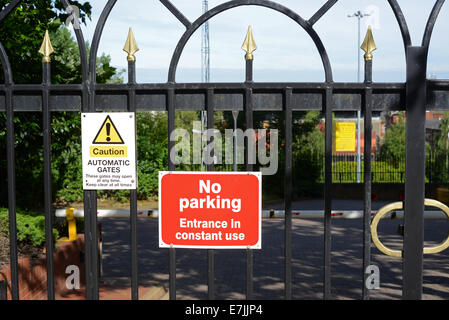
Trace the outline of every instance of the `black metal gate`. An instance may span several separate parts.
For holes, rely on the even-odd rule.
[[[166,83],[136,83],[136,62],[131,52],[128,58],[128,83],[119,85],[96,84],[96,59],[103,28],[117,0],[109,0],[103,10],[96,27],[89,57],[81,29],[75,29],[81,60],[83,83],[72,85],[54,85],[50,83],[50,58],[44,56],[42,85],[15,85],[7,53],[0,43],[0,56],[6,84],[0,85],[0,110],[6,111],[9,216],[10,220],[11,276],[12,299],[19,299],[17,260],[15,163],[13,115],[17,111],[42,111],[44,130],[44,168],[47,253],[53,252],[50,153],[50,112],[55,111],[92,112],[111,111],[168,111],[168,137],[175,128],[175,110],[206,110],[208,115],[207,127],[212,129],[214,110],[244,110],[248,129],[253,127],[253,113],[257,111],[283,111],[285,115],[286,148],[285,195],[285,299],[292,299],[292,111],[322,110],[325,115],[324,258],[324,299],[331,299],[331,223],[332,187],[332,111],[363,111],[365,119],[364,172],[363,271],[370,264],[371,174],[371,149],[372,113],[376,111],[392,110],[407,111],[407,138],[405,192],[405,233],[403,253],[403,299],[420,299],[422,294],[423,226],[425,175],[425,112],[430,109],[449,110],[449,82],[445,80],[428,80],[426,76],[427,56],[433,27],[445,0],[436,1],[430,16],[420,45],[412,45],[406,20],[396,0],[388,0],[401,32],[406,55],[407,77],[405,83],[372,83],[372,59],[373,41],[368,38],[365,47],[365,78],[363,83],[339,83],[333,81],[332,68],[324,45],[313,26],[338,0],[328,0],[310,19],[305,19],[295,12],[276,2],[264,0],[234,0],[218,5],[191,22],[168,0],[159,0],[186,28],[173,54]],[[280,12],[294,21],[307,32],[319,52],[325,75],[325,81],[321,83],[253,83],[253,60],[247,55],[245,81],[241,83],[179,83],[175,81],[178,62],[186,44],[194,32],[212,17],[239,6],[260,6]],[[86,299],[99,299],[99,285],[97,235],[97,191],[84,191],[86,258]],[[137,203],[136,190],[131,190],[130,203],[132,286],[132,299],[138,299],[137,227]],[[169,249],[169,273],[170,299],[176,299],[176,249]],[[249,248],[246,253],[246,298],[253,298],[253,252]],[[214,250],[208,250],[208,297],[214,300]],[[47,254],[47,286],[49,299],[55,299],[52,254]],[[20,4],[21,0],[14,0],[0,12],[0,23]],[[369,292],[363,284],[362,299],[369,299]],[[168,170],[175,170],[175,164],[170,160]],[[68,0],[61,0],[66,9],[70,4]],[[252,164],[246,164],[246,170],[252,171]],[[169,149],[176,143],[169,139]],[[213,165],[208,165],[207,170],[213,170]]]

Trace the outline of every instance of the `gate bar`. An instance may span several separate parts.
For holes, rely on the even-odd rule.
[[[43,77],[42,104],[43,122],[43,141],[44,147],[43,151],[44,159],[44,195],[45,217],[46,250],[47,278],[47,292],[48,300],[55,300],[54,279],[54,264],[53,262],[54,242],[52,230],[52,197],[51,182],[52,178],[51,171],[51,115],[49,109],[49,93],[47,85],[49,85],[51,81],[51,66],[50,61],[43,61],[42,63]]]
[[[86,300],[99,300],[98,271],[98,267],[97,226],[96,211],[97,213],[97,192],[94,190],[86,190],[84,193],[84,212],[86,213],[85,222],[85,248],[86,280]]]
[[[160,1],[176,18],[187,28],[189,28],[191,26],[191,22],[172,4],[169,0],[160,0]]]
[[[324,93],[325,107],[325,173],[324,198],[324,289],[323,296],[325,300],[331,299],[331,227],[332,191],[332,133],[333,129],[332,122],[332,88],[328,87]]]
[[[12,300],[19,300],[18,268],[17,236],[16,211],[16,198],[15,165],[14,140],[15,140],[14,133],[14,124],[13,120],[14,116],[13,105],[12,88],[13,84],[7,80],[9,83],[6,84],[6,94],[5,98],[6,102],[6,117],[7,139],[7,146],[8,188],[8,206],[9,216],[10,250],[11,287]]]
[[[99,281],[98,246],[97,223],[97,190],[85,190],[83,193],[84,198],[85,226],[85,246],[86,282],[86,300],[99,300]],[[92,113],[95,112],[95,91],[93,90],[95,79],[95,73],[90,75],[90,81],[86,80],[83,84],[83,111]]]
[[[169,88],[167,92],[167,99],[168,121],[168,150],[174,150],[175,141],[171,139],[171,135],[175,129],[175,93],[173,88]],[[169,250],[169,300],[176,300],[176,253],[175,248],[171,247]],[[175,164],[173,163],[169,152],[168,171],[175,171]]]
[[[425,128],[426,106],[426,78],[427,48],[411,46],[407,48],[407,77],[406,100],[406,165],[405,191],[404,242],[403,265],[403,299],[421,299],[422,295],[423,247],[424,235],[423,227],[424,223],[425,163]]]
[[[366,287],[366,282],[368,275],[365,273],[366,269],[370,264],[370,255],[371,235],[370,231],[371,211],[371,207],[372,177],[371,173],[372,169],[371,164],[372,134],[372,89],[371,85],[372,81],[372,60],[365,59],[365,80],[366,88],[364,94],[363,105],[365,114],[364,115],[364,188],[365,192],[364,197],[363,228],[363,265],[362,269],[363,274],[362,279],[363,279],[362,288],[362,300],[369,300],[369,291]]]
[[[208,249],[208,300],[215,300],[215,272],[214,255],[215,253],[213,249]],[[214,132],[214,89],[208,89],[206,95],[207,117],[207,126],[208,132]],[[213,159],[215,154],[214,136],[213,133],[209,137],[209,133],[207,137],[208,144],[207,153]],[[214,171],[214,161],[210,164],[206,164],[207,171]],[[212,143],[214,146],[211,153],[209,147]]]
[[[292,111],[291,106],[292,92],[292,88],[287,88],[284,93],[285,97],[285,172],[284,181],[285,185],[284,190],[285,214],[285,269],[285,300],[292,300],[292,224],[292,120]]]
[[[253,297],[253,250],[249,248],[246,251],[247,255],[246,260],[246,299],[250,301]],[[245,91],[245,100],[244,104],[245,112],[246,124],[246,129],[253,129],[253,100],[252,89],[248,88]],[[253,81],[253,60],[246,60],[246,83]],[[245,147],[246,151],[246,171],[253,171],[253,166],[248,160],[249,142],[247,138]]]
[[[7,281],[0,281],[0,301],[8,300],[7,299]]]
[[[13,300],[19,300],[18,269],[17,233],[16,214],[16,193],[15,170],[15,154],[14,147],[15,143],[14,128],[14,120],[13,87],[14,86],[12,70],[7,54],[2,44],[0,42],[0,58],[4,74],[5,86],[5,101],[6,123],[6,142],[7,172],[8,194],[8,211],[9,225],[10,259],[11,289],[11,296]],[[13,1],[6,8],[1,11],[0,16],[0,22],[7,17],[10,12],[18,5],[19,1]]]
[[[329,11],[338,0],[329,0],[308,20],[308,23],[312,26],[319,20],[321,19],[323,15]]]
[[[133,188],[130,192],[130,217],[131,239],[130,238],[131,246],[131,294],[132,300],[139,300],[138,283],[138,260],[137,251],[138,247],[137,232],[137,190]],[[134,113],[134,124],[137,120],[136,117],[135,90],[134,86],[136,83],[136,64],[135,59],[132,61],[128,61],[128,83],[130,86],[128,93],[128,110]],[[137,158],[135,161],[137,162]]]
[[[97,229],[97,190],[83,190],[83,196],[85,219],[84,218],[85,228],[85,259],[86,281],[86,300],[99,300],[99,285],[98,280],[99,266],[98,262]],[[95,97],[96,71],[95,58],[89,69],[88,56],[83,34],[81,29],[74,28],[80,55],[82,76],[81,101],[81,110],[84,112],[95,112]],[[68,0],[60,0],[66,10],[70,4]]]

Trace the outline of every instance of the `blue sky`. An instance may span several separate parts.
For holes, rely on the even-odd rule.
[[[211,64],[211,81],[244,81],[244,53],[241,48],[248,26],[251,25],[258,48],[255,53],[254,81],[324,81],[324,75],[320,58],[313,43],[304,30],[286,16],[266,8],[247,6],[230,10],[210,20]],[[368,24],[372,24],[374,38],[378,49],[374,53],[373,81],[405,81],[405,58],[401,35],[393,13],[386,0],[340,0],[314,27],[326,47],[333,69],[335,81],[357,81],[357,19],[346,16],[358,10],[372,14],[363,19],[361,25],[361,36],[363,40]],[[130,27],[132,27],[140,50],[137,54],[137,82],[166,82],[169,64],[174,49],[185,28],[158,0],[118,0],[105,27],[99,50],[112,56],[112,65],[125,68],[127,64],[126,53],[122,51]],[[428,72],[430,77],[449,78],[449,5],[445,3],[435,26],[429,54]],[[177,82],[201,82],[201,33],[199,29],[190,40],[182,54],[177,73]],[[408,23],[414,45],[420,44],[426,22],[435,1],[399,0],[401,6]],[[298,13],[307,20],[324,4],[324,0],[309,1],[303,0],[275,0]],[[202,14],[202,0],[172,0],[173,4],[192,22]],[[107,0],[89,0],[93,7],[92,20],[82,27],[86,41],[92,39],[96,23]],[[227,1],[221,0],[209,0],[209,9]]]

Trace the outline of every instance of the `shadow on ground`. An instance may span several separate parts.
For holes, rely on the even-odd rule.
[[[323,224],[321,219],[293,219],[292,248],[293,253],[292,268],[292,291],[294,299],[323,299]],[[332,294],[337,299],[360,299],[362,288],[362,219],[332,219]],[[284,221],[279,219],[263,220],[262,250],[253,250],[254,259],[253,280],[255,299],[284,299]],[[128,219],[110,219],[102,221],[103,254],[102,275],[104,279],[130,276],[130,235]],[[168,288],[168,249],[158,249],[158,219],[139,219],[138,228],[138,241],[139,281],[156,281]],[[246,283],[246,250],[214,250],[216,299],[245,299]],[[177,272],[176,285],[178,299],[207,299],[207,250],[176,249]],[[380,253],[376,247],[371,248],[371,262],[380,268],[380,289],[371,291],[371,299],[400,299],[402,292],[402,259],[388,257]],[[424,261],[423,299],[449,299],[449,255],[448,251],[434,255],[426,255]],[[397,233],[397,227],[403,221],[384,219],[379,225],[379,233],[382,241],[393,248],[400,248],[402,239]],[[426,246],[441,242],[446,236],[449,224],[444,220],[426,220],[425,225]]]

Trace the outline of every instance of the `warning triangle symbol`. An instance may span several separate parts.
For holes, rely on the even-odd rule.
[[[111,116],[107,116],[101,127],[97,134],[92,143],[95,144],[124,144],[124,142],[115,126],[110,117]]]

